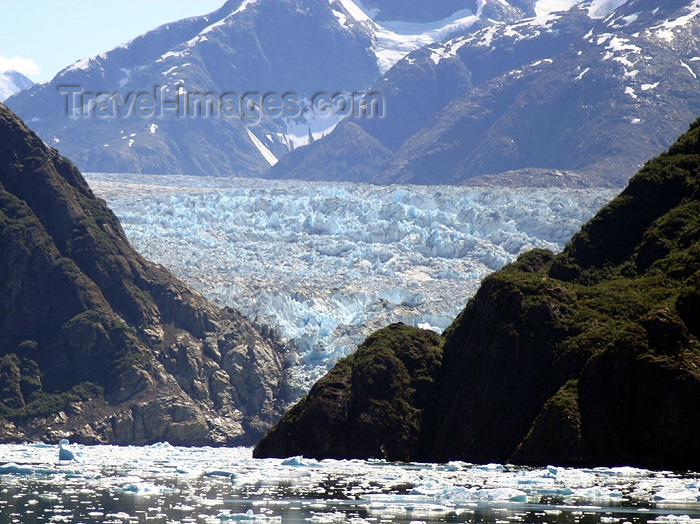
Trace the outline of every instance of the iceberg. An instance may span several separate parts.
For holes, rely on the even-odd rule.
[[[59,443],[59,452],[58,459],[61,461],[71,461],[76,459],[75,455],[69,446],[70,444],[67,439],[61,439]]]

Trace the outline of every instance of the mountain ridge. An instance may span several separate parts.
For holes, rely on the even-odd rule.
[[[24,89],[31,87],[35,83],[19,72],[12,70],[11,70],[0,73],[0,102],[4,102],[9,97]]]
[[[306,3],[301,1],[262,0],[255,2],[229,0],[217,12],[166,24],[109,51],[80,60],[61,71],[52,80],[9,98],[8,105],[51,145],[58,148],[84,171],[258,177],[288,152],[330,131],[342,117],[343,111],[318,111],[312,107],[315,95],[366,93],[379,75],[409,51],[450,34],[467,32],[499,20],[520,18],[526,12],[505,2],[484,6],[474,12],[463,8],[459,19],[445,19],[447,26],[416,34],[402,32],[408,27],[405,23],[395,32],[374,22],[351,0]],[[182,91],[206,98],[218,109],[233,97],[238,108],[222,117],[205,114],[176,95]],[[115,100],[123,102],[140,93],[148,100],[146,105],[159,107],[148,115],[125,115],[109,108]],[[291,93],[297,96],[291,114],[264,116],[262,110],[279,104],[278,99],[266,105],[261,96],[272,93],[280,97]],[[421,2],[401,2],[419,12]],[[474,8],[478,1],[459,2]]]
[[[38,139],[6,106],[0,104],[0,253],[2,298],[0,304],[0,412],[2,441],[70,439],[88,443],[146,444],[169,439],[171,443],[208,445],[251,442],[278,417],[285,400],[283,347],[233,310],[218,309],[163,268],[145,260],[131,248],[115,215],[92,192],[77,168]]]
[[[386,94],[387,114],[396,107],[401,112],[395,127],[391,118],[358,120],[364,142],[373,137],[392,151],[392,156],[371,156],[352,167],[353,179],[382,184],[397,183],[441,184],[468,183],[477,176],[496,184],[501,173],[509,184],[521,170],[543,169],[551,173],[571,171],[590,186],[621,187],[648,157],[661,153],[700,111],[696,86],[698,79],[700,8],[690,0],[658,4],[639,0],[627,0],[610,13],[601,12],[601,17],[590,17],[602,6],[587,1],[565,10],[511,23],[501,23],[415,51],[403,58],[372,87]],[[333,132],[312,144],[291,153],[285,161],[270,168],[265,177],[299,179],[320,177],[322,168],[309,169],[305,154],[332,158],[332,152],[343,148]],[[539,183],[547,183],[548,177],[539,177]]]

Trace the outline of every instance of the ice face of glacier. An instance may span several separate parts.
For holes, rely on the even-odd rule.
[[[589,217],[614,195],[610,190],[530,189],[368,185],[196,177],[87,174],[91,187],[117,213],[132,244],[150,259],[160,262],[219,304],[233,306],[259,322],[273,326],[297,348],[290,361],[294,382],[302,393],[341,357],[347,355],[373,330],[395,321],[440,331],[450,323],[476,289],[481,279],[530,248],[542,247],[558,251]]]

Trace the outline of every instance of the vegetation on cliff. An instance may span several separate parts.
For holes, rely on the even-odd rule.
[[[439,367],[442,354],[442,340],[436,333],[400,324],[393,324],[374,333],[351,355],[341,360],[320,380],[314,385],[309,394],[295,405],[255,448],[255,456],[285,456],[289,454],[301,454],[311,457],[359,458],[374,457],[405,461],[413,460],[420,452],[421,427],[424,409],[434,402],[436,373]],[[305,428],[303,432],[296,431],[300,426]]]

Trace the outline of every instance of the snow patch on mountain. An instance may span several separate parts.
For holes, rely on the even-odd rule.
[[[412,51],[428,45],[444,41],[453,35],[466,31],[482,18],[482,12],[485,2],[480,2],[476,13],[466,9],[455,12],[452,16],[439,21],[422,23],[399,21],[383,21],[379,23],[371,20],[371,12],[367,12],[361,5],[350,0],[337,0],[355,21],[368,23],[374,29],[375,43],[373,50],[376,56],[379,69],[382,74],[389,70],[392,66]],[[335,15],[343,26],[348,23],[346,15],[337,10],[333,10]]]
[[[451,40],[440,46],[430,49],[432,50],[430,58],[436,65],[443,59],[457,57],[457,52],[467,41],[463,38],[457,38],[452,40]]]
[[[284,118],[285,128],[285,132],[278,137],[290,150],[302,146],[307,145],[313,140],[317,140],[330,133],[343,118],[333,115],[322,117],[311,111],[305,111],[303,115],[298,119]]]
[[[689,13],[672,20],[665,21],[659,25],[650,28],[650,31],[655,31],[658,38],[665,40],[670,43],[675,39],[676,35],[674,30],[684,26],[689,23],[700,14],[700,0],[695,0],[688,7]]]
[[[404,35],[416,35],[420,34],[425,35],[436,41],[441,41],[453,34],[470,28],[475,22],[482,18],[482,5],[475,14],[467,9],[458,11],[448,18],[436,22],[426,23],[421,23],[397,21],[382,21],[381,27],[395,34]]]
[[[370,16],[357,4],[351,0],[337,0],[354,19],[359,22],[368,21],[372,22]]]
[[[608,16],[619,7],[627,2],[629,0],[592,0],[588,9],[588,16],[593,19],[602,19]]]
[[[431,37],[422,34],[404,35],[392,32],[377,25],[376,32],[376,41],[374,51],[377,57],[377,62],[381,75],[387,71],[396,63],[412,51],[435,42]]]
[[[230,14],[235,15],[245,10],[249,5],[257,2],[259,0],[243,0],[238,8]]]
[[[582,0],[537,0],[535,7],[537,17],[544,16],[550,13],[555,12],[567,11]]]
[[[691,67],[686,63],[681,60],[680,62],[683,67],[688,70],[691,75],[696,79],[698,79],[698,77]]]
[[[92,66],[92,62],[95,62],[100,59],[106,59],[106,53],[101,53],[85,58],[81,59],[77,61],[73,64],[65,69],[61,72],[59,72],[57,76],[60,76],[64,73],[83,70],[83,71],[87,71]]]
[[[581,80],[585,74],[589,72],[591,68],[587,67],[586,68],[582,70],[580,74],[576,77],[576,80]]]
[[[271,165],[275,165],[278,160],[275,156],[262,142],[250,129],[249,127],[246,127],[246,131],[254,144],[268,163]]]

